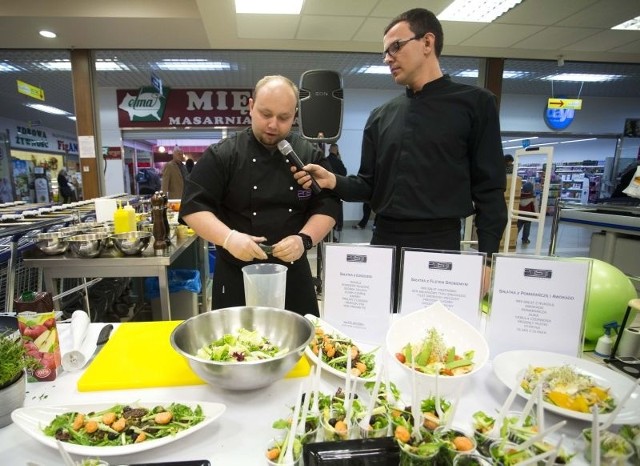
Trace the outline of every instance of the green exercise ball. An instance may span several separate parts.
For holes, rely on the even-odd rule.
[[[585,339],[587,343],[595,343],[599,337],[603,335],[604,331],[603,325],[614,320],[621,325],[629,300],[637,298],[637,292],[632,282],[624,273],[614,266],[606,262],[596,259],[592,259],[591,281],[587,291],[587,303],[585,327]],[[632,322],[636,313],[632,311],[628,323]]]

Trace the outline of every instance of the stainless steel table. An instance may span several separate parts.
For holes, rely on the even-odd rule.
[[[202,297],[201,312],[207,312],[207,300],[208,258],[206,244],[201,238],[194,235],[183,238],[174,238],[173,243],[160,255],[156,255],[151,245],[139,256],[123,256],[113,248],[109,248],[98,257],[94,258],[81,258],[69,251],[63,255],[55,256],[48,256],[35,249],[23,254],[24,266],[40,268],[43,272],[45,289],[55,295],[58,291],[55,280],[59,278],[138,277],[158,277],[159,283],[161,314],[163,320],[171,320],[170,297],[168,279],[168,268],[177,258],[191,247],[196,247],[202,285]]]

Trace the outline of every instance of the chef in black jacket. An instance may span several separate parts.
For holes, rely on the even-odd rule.
[[[257,262],[272,262],[288,266],[285,308],[298,313],[318,315],[318,305],[306,252],[325,237],[332,229],[339,211],[339,199],[328,190],[316,195],[298,185],[290,170],[291,162],[277,150],[277,143],[286,138],[303,162],[326,165],[322,153],[306,140],[290,132],[297,110],[298,90],[294,83],[282,76],[266,76],[259,81],[249,102],[252,127],[238,132],[207,148],[185,183],[179,218],[194,230],[200,237],[217,245],[218,252],[213,281],[213,308],[245,305],[242,267]],[[258,245],[274,245],[268,256]]]

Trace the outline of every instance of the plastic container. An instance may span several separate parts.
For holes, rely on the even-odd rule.
[[[134,231],[138,230],[137,229],[137,224],[135,208],[134,210],[133,205],[132,207],[128,201],[127,204],[124,208],[125,211],[127,215],[127,232]]]
[[[113,215],[114,227],[114,233],[116,234],[128,232],[128,215],[126,211],[122,208],[121,203],[118,203],[117,209],[115,211]]]

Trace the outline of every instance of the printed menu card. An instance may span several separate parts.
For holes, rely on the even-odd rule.
[[[490,312],[487,324],[486,336],[493,357],[502,352],[514,350],[537,350],[553,352],[574,356],[580,355],[584,330],[584,312],[591,261],[579,259],[544,258],[536,256],[513,256],[493,255],[493,282]]]
[[[389,326],[393,301],[394,247],[334,243],[325,245],[323,288],[324,299],[322,318],[338,330],[355,340],[375,344],[382,344]]]
[[[439,301],[451,311],[478,329],[480,329],[480,311],[481,289],[484,265],[484,255],[476,253],[451,253],[403,248],[401,278],[400,307],[399,313],[405,315],[428,306]]]

